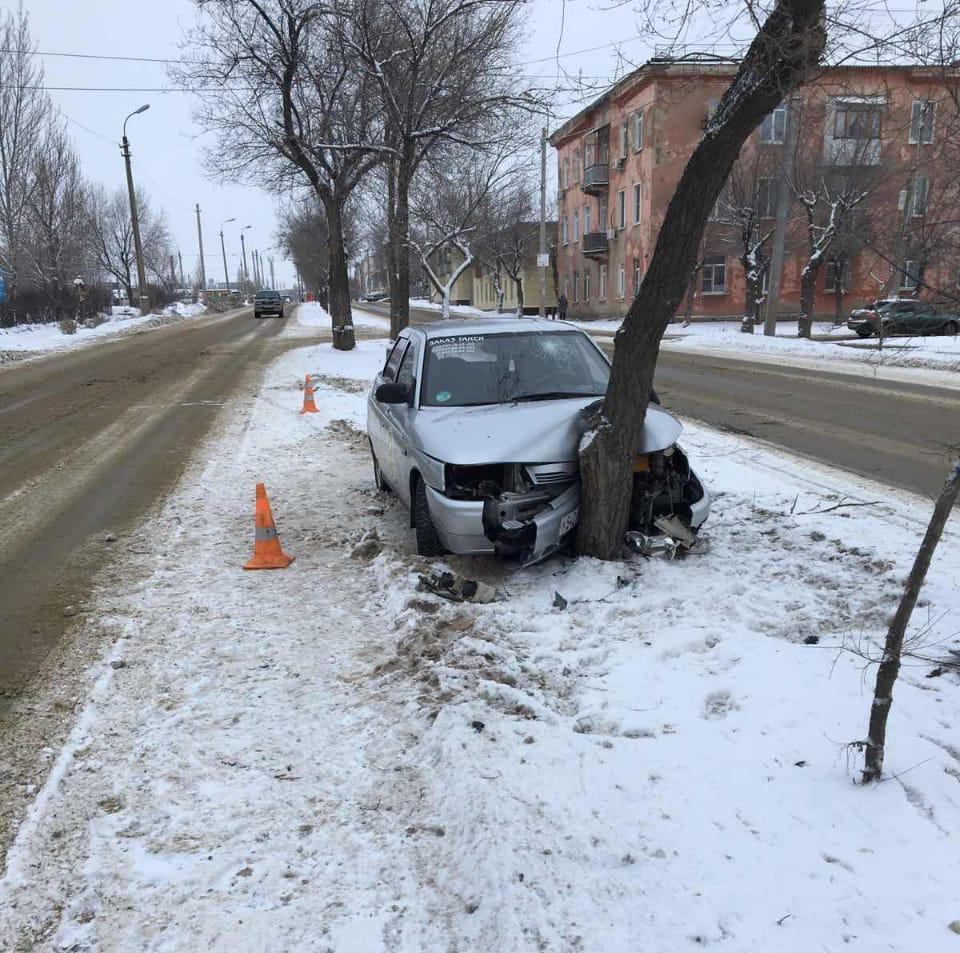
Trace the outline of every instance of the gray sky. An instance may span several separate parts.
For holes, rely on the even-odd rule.
[[[231,276],[235,275],[240,253],[239,226],[252,225],[246,233],[248,253],[254,247],[275,257],[278,285],[292,283],[292,267],[268,247],[273,245],[277,198],[253,188],[206,179],[201,164],[202,139],[192,121],[190,94],[157,92],[170,84],[163,64],[59,57],[51,53],[177,58],[179,41],[194,19],[194,5],[188,0],[87,0],[83,3],[66,3],[62,0],[26,0],[32,31],[49,87],[135,87],[151,91],[51,91],[51,95],[66,118],[88,178],[113,188],[125,184],[119,143],[124,116],[143,103],[150,103],[150,111],[131,119],[128,125],[136,181],[165,211],[175,246],[182,252],[185,270],[194,270],[198,255],[193,203],[201,204],[208,277],[224,277],[218,236],[221,221],[234,217],[238,220],[224,227]],[[580,52],[606,44],[622,44],[622,53],[637,62],[646,58],[652,48],[637,36],[637,22],[629,6],[611,10],[604,0],[531,0],[529,39],[524,50],[528,72],[550,85],[557,74],[557,44],[563,69],[591,77],[613,77],[618,60],[616,47]],[[577,109],[567,92],[558,93],[557,108],[564,115]]]

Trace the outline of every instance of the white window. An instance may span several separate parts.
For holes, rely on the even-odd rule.
[[[931,144],[933,140],[935,109],[935,102],[928,100],[917,100],[912,103],[911,120],[909,139],[910,144]]]
[[[633,258],[633,291],[635,297],[639,292],[641,281],[641,262],[640,258]]]
[[[725,256],[721,255],[712,255],[705,258],[702,273],[702,282],[701,289],[703,294],[724,294],[726,290]]]
[[[626,220],[626,194],[625,190],[619,190],[617,194],[617,228],[621,229],[625,228]]]
[[[776,179],[772,177],[762,177],[758,179],[757,188],[757,213],[760,218],[771,218],[775,216],[776,200]]]
[[[922,270],[917,260],[906,260],[901,275],[901,290],[915,291],[918,287],[922,276]]]
[[[628,122],[623,122],[620,127],[620,156],[625,159],[628,155],[629,139],[629,127]]]
[[[644,140],[644,118],[642,110],[638,110],[634,115],[633,120],[633,147],[635,151],[639,151],[643,148]]]
[[[825,277],[825,283],[824,287],[826,292],[835,293],[837,289],[837,278],[838,270],[842,272],[841,282],[840,285],[842,292],[848,292],[850,283],[850,264],[849,260],[845,258],[830,257],[826,264]]]
[[[583,283],[583,298],[584,302],[590,302],[590,295],[591,275],[589,270],[584,272]]]
[[[580,150],[578,149],[574,151],[574,182],[579,183],[580,179],[581,166],[580,157]]]
[[[607,264],[600,264],[599,269],[599,300],[605,300],[607,296]]]
[[[565,158],[563,161],[561,177],[561,188],[567,188],[570,183],[570,167],[569,158]]]
[[[580,276],[578,271],[574,271],[573,284],[573,302],[575,303],[579,302],[580,288]]]
[[[572,214],[573,226],[573,242],[576,244],[579,240],[579,212],[575,210]]]
[[[565,214],[562,218],[562,243],[567,246],[569,237],[568,230],[568,218]]]
[[[929,180],[927,176],[923,174],[917,174],[914,183],[912,206],[912,215],[915,217],[920,217],[925,215],[927,211],[929,188]]]
[[[621,299],[625,298],[625,264],[622,260],[619,265],[617,284],[617,297]]]
[[[583,228],[584,234],[591,232],[591,209],[589,204],[584,206],[583,213]]]
[[[636,225],[640,224],[642,211],[642,188],[641,183],[635,183],[633,187],[633,223]]]
[[[760,138],[762,143],[771,144],[782,144],[785,138],[787,111],[785,105],[781,104],[762,119]]]

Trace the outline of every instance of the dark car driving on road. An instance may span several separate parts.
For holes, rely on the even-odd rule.
[[[885,299],[877,302],[871,307],[852,312],[846,325],[861,337],[897,335],[957,334],[960,330],[960,318],[957,314],[940,311],[932,303],[911,299]]]
[[[284,318],[284,302],[280,293],[273,290],[264,290],[256,293],[254,300],[254,318],[260,318],[267,315],[275,315],[280,318]]]

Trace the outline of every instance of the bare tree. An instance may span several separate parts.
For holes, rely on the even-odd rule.
[[[206,155],[211,169],[219,174],[286,192],[294,183],[307,182],[325,211],[328,253],[328,300],[336,348],[348,349],[355,346],[343,221],[345,205],[364,177],[385,156],[377,84],[340,39],[340,18],[331,15],[335,4],[324,5],[311,0],[197,0],[204,17],[189,38],[185,63],[176,67],[175,76],[205,90],[195,115],[202,126],[217,135]]]
[[[489,122],[491,117],[505,118],[507,114],[521,115],[539,107],[539,94],[521,83],[514,61],[520,34],[522,0],[342,0],[339,6],[343,45],[378,85],[385,124],[384,141],[387,147],[387,204],[390,241],[388,258],[391,308],[391,334],[396,335],[409,321],[410,270],[407,252],[410,236],[410,198],[415,176],[427,156],[454,143],[482,150],[498,140],[506,124]]]
[[[43,72],[35,60],[27,13],[21,8],[0,14],[0,47],[4,51],[0,57],[0,264],[6,273],[9,294],[14,297],[21,280],[26,223],[35,182],[34,174],[37,152],[51,115],[51,104],[48,96],[36,89],[42,85]]]

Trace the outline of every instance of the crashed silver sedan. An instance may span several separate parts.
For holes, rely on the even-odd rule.
[[[367,426],[378,488],[392,490],[408,508],[420,555],[497,553],[529,564],[546,558],[568,542],[578,522],[580,499],[578,450],[584,427],[584,410],[605,394],[611,368],[607,358],[586,333],[565,322],[500,319],[444,321],[405,329],[391,348],[369,396]],[[630,529],[645,537],[658,534],[665,518],[682,532],[692,536],[708,516],[711,499],[677,443],[682,428],[677,419],[651,403],[636,453]]]

